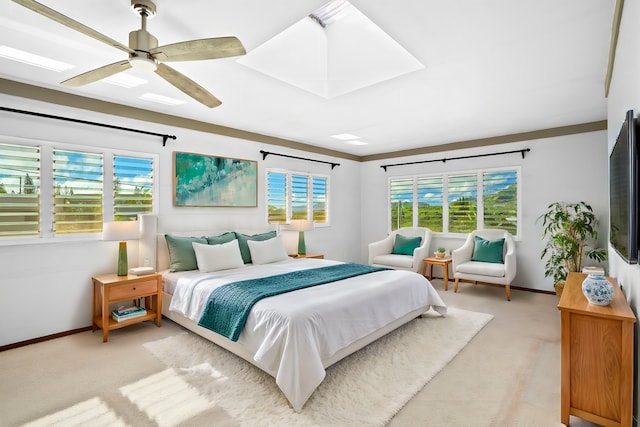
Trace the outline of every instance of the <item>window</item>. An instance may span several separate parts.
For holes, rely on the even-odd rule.
[[[287,175],[284,173],[269,172],[267,175],[267,192],[268,218],[268,223],[287,223],[287,196]]]
[[[313,219],[316,224],[328,224],[329,220],[328,201],[328,177],[324,176],[290,172],[277,170],[267,170],[267,219],[269,223],[287,223],[292,219]]]
[[[308,176],[304,175],[291,175],[291,219],[309,219],[309,207],[310,203],[309,198],[309,187]]]
[[[73,151],[53,150],[54,221],[53,234],[63,234],[97,232],[102,232],[103,214],[103,155],[97,154]]]
[[[140,214],[151,213],[153,208],[153,160],[147,158],[127,157],[114,155],[113,172],[114,194],[114,221],[135,221]]]
[[[506,229],[514,235],[517,233],[516,227],[518,214],[517,199],[518,177],[516,171],[512,170],[488,172],[483,173],[483,212],[485,228],[497,228]]]
[[[455,173],[427,176],[389,178],[390,229],[394,230],[399,228],[416,226],[430,228],[433,232],[456,233],[468,233],[476,229],[489,228],[500,228],[505,229],[514,235],[518,235],[519,211],[519,193],[518,189],[520,172],[518,168]]]
[[[418,216],[418,226],[428,228],[435,232],[443,232],[443,177],[419,177],[417,180],[417,191],[420,196],[417,200]]]
[[[154,212],[155,163],[157,165],[157,155],[131,156],[105,149],[78,150],[68,144],[23,140],[19,143],[4,136],[5,141],[0,141],[0,237],[36,236],[48,238],[101,232],[103,221],[119,221],[136,220],[139,214]]]
[[[390,197],[391,201],[390,206],[391,228],[393,230],[405,227],[411,227],[413,223],[413,202],[414,198],[413,185],[413,179],[395,179],[390,181]]]
[[[448,195],[447,199],[448,211],[448,231],[455,233],[468,233],[478,228],[477,223],[477,177],[474,173],[464,175],[456,175],[448,177]]]
[[[40,148],[7,144],[0,144],[0,236],[38,235],[40,231]]]

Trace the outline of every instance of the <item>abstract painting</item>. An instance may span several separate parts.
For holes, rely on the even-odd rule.
[[[174,152],[174,205],[183,207],[257,207],[257,162],[254,161],[180,152]]]

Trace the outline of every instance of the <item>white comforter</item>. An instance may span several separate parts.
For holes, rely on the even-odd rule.
[[[323,362],[345,347],[403,316],[422,307],[427,310],[432,306],[439,314],[446,315],[446,306],[430,283],[421,275],[406,271],[389,270],[368,274],[263,299],[254,305],[238,341],[253,354],[256,364],[275,378],[277,383],[296,411],[300,411],[305,402],[326,376]],[[227,283],[340,263],[335,261],[312,259],[291,259],[265,265],[259,265],[210,273],[187,272],[182,274],[177,281],[169,309],[198,322],[212,290]]]

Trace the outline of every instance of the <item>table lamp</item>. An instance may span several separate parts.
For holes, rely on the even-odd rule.
[[[126,242],[128,240],[136,240],[140,238],[139,223],[136,221],[118,221],[114,222],[105,222],[103,225],[103,240],[120,241],[119,246],[117,276],[124,276],[128,275],[127,247]]]
[[[304,232],[307,231],[313,230],[314,226],[314,222],[311,220],[291,220],[290,225],[290,230],[299,231],[298,244],[298,255],[306,255],[306,248],[305,241]]]

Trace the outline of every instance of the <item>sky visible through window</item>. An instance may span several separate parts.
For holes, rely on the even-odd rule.
[[[74,151],[54,150],[54,186],[62,188],[73,189],[74,194],[81,194],[99,191],[102,189],[102,180],[103,168],[100,154],[88,153]],[[31,182],[38,193],[41,185],[40,179],[39,148],[4,144],[0,144],[0,189],[9,194],[23,194],[25,190],[25,182]],[[114,168],[121,191],[133,191],[137,189],[144,189],[153,190],[149,186],[150,179],[153,175],[153,165],[152,160],[145,158],[114,156]]]
[[[442,177],[433,177],[431,178],[422,178],[418,185],[418,202],[427,204],[431,206],[443,206],[443,188]],[[515,174],[513,170],[507,170],[485,173],[484,176],[485,183],[483,195],[485,196],[495,194],[506,189],[515,182]],[[458,180],[450,179],[448,183],[449,203],[453,203],[461,199],[476,199],[478,192],[477,186],[469,187],[464,180],[458,184]],[[392,199],[395,201],[411,202],[413,199],[413,185],[406,185],[414,180],[409,177],[407,180],[401,179],[392,179],[391,186]],[[490,186],[485,185],[490,178]],[[451,179],[457,175],[450,175]]]

